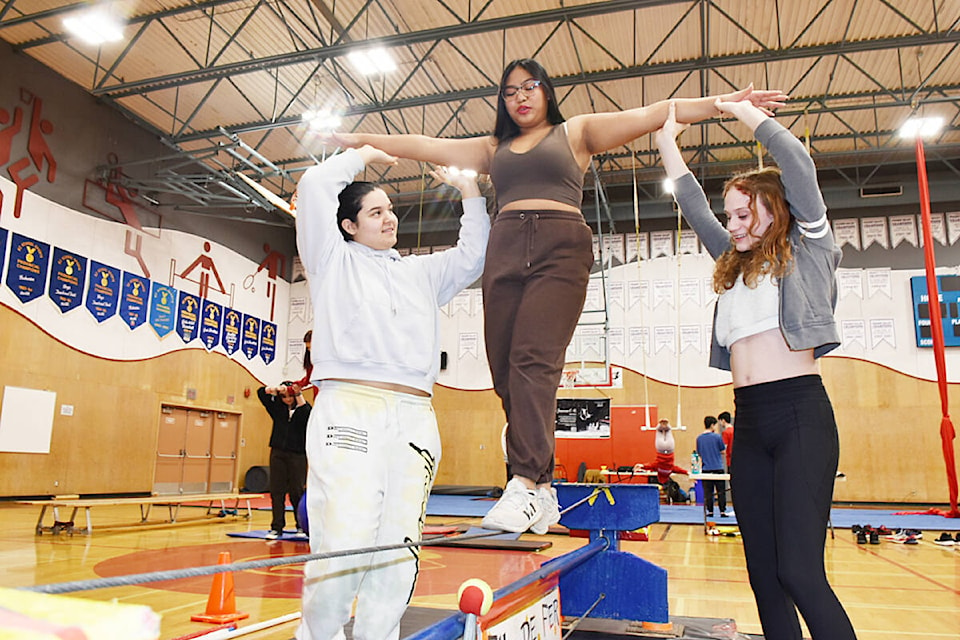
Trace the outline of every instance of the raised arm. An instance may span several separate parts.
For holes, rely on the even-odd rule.
[[[616,112],[580,115],[570,119],[570,126],[579,138],[582,151],[591,155],[603,152],[627,143],[636,138],[660,129],[666,121],[670,103],[675,104],[677,123],[690,123],[721,115],[717,105],[718,100],[725,102],[746,102],[768,113],[783,105],[787,96],[778,90],[755,90],[751,87],[718,96],[692,99],[676,99],[660,101],[647,106]]]
[[[331,132],[320,136],[325,143],[354,148],[369,145],[378,148],[393,156],[440,165],[474,169],[479,173],[489,173],[490,163],[495,146],[493,139],[487,136],[457,139],[432,137],[414,134],[379,134]]]
[[[337,224],[338,195],[364,167],[370,164],[393,164],[397,159],[383,151],[369,146],[364,146],[356,150],[351,149],[330,157],[322,163],[307,170],[298,182],[297,197],[296,239],[299,255],[306,271],[311,274],[319,272],[332,250],[345,242]]]
[[[435,179],[460,191],[462,198],[463,215],[457,243],[455,247],[423,258],[433,261],[436,266],[431,271],[437,293],[437,305],[441,306],[447,303],[462,290],[475,281],[482,273],[490,227],[490,219],[486,209],[486,199],[481,195],[476,175],[450,171],[444,166],[430,172]]]
[[[711,209],[702,188],[687,167],[675,138],[688,126],[677,122],[676,115],[677,107],[671,103],[668,107],[667,117],[662,127],[656,133],[655,140],[661,155],[668,177],[673,180],[676,198],[682,214],[691,226],[711,256],[716,258],[730,247],[730,235]]]
[[[781,180],[784,186],[785,194],[791,213],[797,220],[803,235],[813,240],[824,239],[828,242],[832,241],[827,220],[827,210],[818,182],[815,164],[801,141],[789,131],[761,110],[748,104],[717,101],[717,108],[734,116],[750,129],[761,144],[769,150],[781,172]]]

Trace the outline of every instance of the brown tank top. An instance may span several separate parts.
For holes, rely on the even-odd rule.
[[[564,123],[555,126],[536,146],[524,153],[516,153],[510,150],[510,141],[501,142],[495,151],[490,169],[491,180],[496,190],[497,205],[500,209],[513,202],[526,199],[547,199],[580,208],[582,202],[583,172],[578,165],[570,149]]]

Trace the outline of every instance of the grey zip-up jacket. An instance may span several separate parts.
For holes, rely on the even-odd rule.
[[[779,307],[780,329],[789,348],[796,351],[812,349],[817,359],[840,345],[840,339],[834,314],[838,296],[836,273],[842,254],[836,244],[826,216],[826,207],[817,181],[816,168],[801,141],[774,120],[768,118],[757,127],[755,136],[771,153],[782,172],[782,181],[793,222],[788,233],[793,253],[793,268],[779,281]],[[687,173],[676,182],[676,197],[683,215],[714,260],[731,247],[730,234],[711,209],[701,186],[691,173]],[[718,343],[715,330],[716,312],[715,308],[710,360],[711,367],[730,371],[730,352]]]

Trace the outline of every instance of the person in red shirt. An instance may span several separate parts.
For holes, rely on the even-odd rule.
[[[726,447],[725,454],[728,474],[732,468],[732,457],[734,434],[734,428],[731,419],[731,414],[727,411],[722,411],[717,417],[721,432],[721,436]]]
[[[657,480],[659,484],[664,485],[670,480],[671,474],[676,473],[688,475],[688,471],[675,465],[675,442],[670,423],[667,419],[661,419],[658,424],[655,441],[656,459],[653,463],[640,463],[635,466],[636,470],[644,469],[658,472]]]

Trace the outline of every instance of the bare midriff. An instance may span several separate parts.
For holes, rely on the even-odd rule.
[[[349,379],[331,378],[331,380],[386,390],[394,392],[401,393],[423,397],[430,397],[430,394],[420,389],[394,383],[364,380]]]
[[[580,209],[567,204],[551,200],[539,199],[525,199],[512,202],[504,206],[501,211],[505,212],[510,211],[531,211],[544,210],[580,212]]]
[[[734,388],[820,373],[812,349],[794,351],[789,348],[779,328],[744,337],[730,345],[731,363],[731,370]]]

